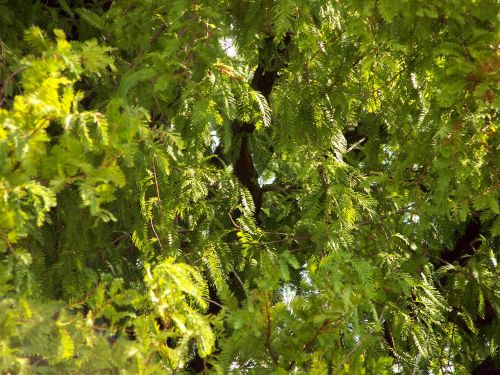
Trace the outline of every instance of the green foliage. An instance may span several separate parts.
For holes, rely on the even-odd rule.
[[[140,0],[90,1],[0,1],[0,372],[26,374],[291,373],[334,374],[479,374],[487,366],[499,368],[500,317],[498,166],[498,3],[493,1],[291,1]]]

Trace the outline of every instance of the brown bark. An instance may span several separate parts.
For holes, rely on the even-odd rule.
[[[254,124],[235,121],[232,125],[233,137],[241,137],[240,149],[237,160],[233,163],[234,173],[243,186],[248,189],[252,196],[255,208],[254,216],[257,222],[260,222],[259,217],[262,205],[262,198],[263,192],[261,187],[258,182],[258,172],[253,161],[252,152],[249,142],[249,138],[256,128]],[[269,65],[263,62],[256,68],[251,83],[251,87],[262,94],[268,102],[274,85],[279,76],[279,69],[285,65],[275,61],[271,61]],[[284,47],[278,50],[280,61],[284,61],[287,56],[289,47],[291,40],[291,33],[287,33],[283,41]],[[272,69],[266,70],[266,65],[273,66]]]

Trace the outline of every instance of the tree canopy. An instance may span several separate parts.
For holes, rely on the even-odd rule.
[[[499,3],[494,0],[133,0],[0,0],[0,372],[6,374],[443,374],[499,374],[500,325],[498,132],[500,55],[498,19]]]

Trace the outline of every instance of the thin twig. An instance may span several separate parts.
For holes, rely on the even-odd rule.
[[[317,49],[309,59],[304,65],[305,70],[307,70],[312,61],[316,58],[319,53],[324,51],[324,45],[320,45]],[[344,33],[344,31],[341,31],[333,37],[328,41],[327,42],[328,44],[332,44],[336,42]]]
[[[302,351],[303,352],[305,352],[309,350],[312,345],[321,333],[325,331],[330,322],[327,318],[323,323],[316,331],[312,338],[307,341],[304,345]],[[290,371],[293,367],[295,365],[296,361],[295,360],[290,363],[290,364],[287,369],[287,371]]]
[[[372,328],[367,334],[362,337],[356,345],[352,348],[350,352],[345,355],[340,363],[333,372],[334,374],[338,372],[341,368],[343,366],[356,350],[358,350],[361,345],[367,338],[371,336],[374,331]],[[380,317],[379,322],[380,322],[384,320],[384,313],[382,313]]]
[[[361,61],[366,55],[365,53],[362,53],[355,59],[351,66],[350,70],[354,69]],[[340,81],[341,77],[340,77],[337,79],[332,83],[327,86],[327,90],[329,90],[336,86],[336,85],[340,83]]]
[[[236,223],[233,219],[230,213],[228,211],[228,215],[231,221],[235,227],[241,230],[241,226],[240,226],[237,224]]]
[[[152,163],[153,169],[153,173],[154,181],[156,189],[158,201],[160,204],[160,211],[161,209],[161,199],[159,185],[158,183],[156,170],[154,158],[153,157]]]
[[[355,142],[352,146],[347,149],[346,153],[349,153],[351,151],[363,142],[365,141],[365,138],[361,138],[358,142]]]
[[[163,251],[164,249],[159,236],[157,232],[156,233],[155,225],[154,225],[152,217],[151,216],[150,223],[151,227],[156,238],[159,244],[161,250]]]
[[[25,66],[21,66],[19,67],[9,75],[8,75],[1,88],[0,89],[0,107],[3,103],[3,97],[5,88],[6,88],[8,83],[18,74],[23,70],[25,69]]]
[[[234,270],[233,268],[233,273],[236,277],[242,287],[243,290],[245,294],[246,298],[248,298],[248,295],[245,287],[242,281],[239,276]]]
[[[153,178],[156,189],[157,196],[159,207],[160,215],[162,212],[162,208],[160,192],[159,186],[157,178],[155,163],[154,159],[154,157],[152,161],[153,173]],[[164,249],[159,236],[155,228],[155,226],[153,222],[153,218],[151,215],[150,221],[151,227],[158,242],[161,250],[163,251]]]
[[[115,245],[118,243],[123,239],[129,236],[129,235],[130,234],[126,233],[122,235],[112,241],[112,244]]]
[[[205,301],[210,303],[216,305],[221,308],[224,308],[224,306],[217,302],[211,299],[204,297],[202,297],[203,301],[204,299]]]
[[[400,70],[392,77],[387,81],[386,80],[385,86],[387,87],[390,85],[400,76],[406,71],[410,69],[416,61],[418,57],[414,57],[405,67]]]

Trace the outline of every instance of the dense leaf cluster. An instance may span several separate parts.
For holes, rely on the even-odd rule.
[[[491,0],[424,1],[360,0],[91,0],[0,0],[0,373],[72,374],[287,373],[336,374],[492,374],[499,370],[500,324],[498,134],[499,96],[498,2]]]

